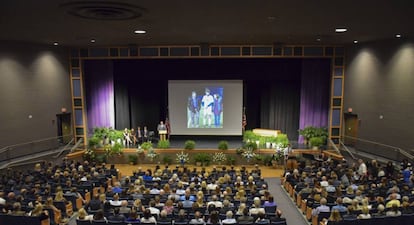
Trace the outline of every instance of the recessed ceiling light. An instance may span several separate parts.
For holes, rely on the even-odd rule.
[[[144,30],[135,30],[134,33],[137,34],[144,34],[147,32]]]
[[[56,46],[60,44],[58,42],[54,42],[53,45]]]
[[[335,31],[337,33],[342,33],[347,31],[347,28],[336,28]]]
[[[97,41],[95,39],[91,39],[90,41],[91,43],[95,43]]]
[[[402,37],[401,34],[396,34],[395,37],[397,38],[401,38]]]
[[[321,40],[321,38],[317,38],[316,41],[320,42]]]
[[[356,44],[358,43],[358,40],[354,40],[353,43]]]

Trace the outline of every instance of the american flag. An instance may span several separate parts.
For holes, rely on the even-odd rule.
[[[243,111],[242,122],[242,127],[243,133],[245,130],[245,128],[247,124],[247,120],[245,111],[245,107],[243,107]]]
[[[170,129],[170,124],[168,116],[167,116],[165,120],[165,124],[167,131],[167,139],[169,139],[171,128]]]

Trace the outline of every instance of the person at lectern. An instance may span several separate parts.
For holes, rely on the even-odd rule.
[[[205,94],[202,99],[201,104],[203,108],[203,126],[206,127],[210,127],[211,125],[213,113],[212,108],[213,108],[214,100],[213,96],[210,93],[210,91],[207,87],[205,90]]]
[[[160,121],[160,123],[157,128],[159,135],[161,141],[166,140],[167,129],[163,121]]]
[[[199,113],[201,105],[200,104],[199,98],[197,98],[197,93],[194,91],[192,91],[192,93],[190,97],[188,98],[188,102],[187,106],[190,113],[190,117],[188,123],[188,127],[191,128],[198,128],[199,126]]]

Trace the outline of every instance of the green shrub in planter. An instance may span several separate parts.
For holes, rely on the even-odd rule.
[[[323,142],[324,142],[322,137],[311,137],[309,141],[312,147],[317,147],[319,148],[322,144],[323,146]]]
[[[191,140],[187,140],[184,144],[184,149],[189,150],[193,150],[195,147],[195,141]]]
[[[197,162],[200,163],[205,166],[210,164],[211,160],[210,154],[206,153],[198,153],[194,155],[194,160],[197,164]]]
[[[164,149],[166,149],[170,147],[170,143],[169,140],[160,140],[157,145],[157,148]]]
[[[172,161],[172,160],[171,156],[167,155],[165,155],[162,160],[165,165],[170,165]]]
[[[147,141],[148,142],[143,142],[140,147],[145,150],[147,150],[153,147],[153,144],[151,142]]]
[[[227,164],[230,165],[235,165],[235,162],[236,160],[234,156],[228,155],[227,158]]]
[[[138,161],[138,156],[135,154],[131,154],[133,155],[128,155],[128,159],[131,164],[136,165]]]
[[[223,140],[224,141],[220,141],[218,144],[218,149],[221,150],[227,150],[228,148],[228,142]]]

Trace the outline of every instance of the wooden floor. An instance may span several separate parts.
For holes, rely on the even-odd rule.
[[[133,173],[133,171],[137,171],[140,166],[142,170],[151,169],[155,169],[156,165],[157,164],[142,164],[138,165],[122,164],[115,164],[116,168],[118,168],[123,176],[131,176]],[[264,178],[275,177],[280,177],[283,175],[284,169],[282,168],[278,168],[276,169],[272,167],[260,166],[261,172],[262,170],[262,175]],[[249,166],[245,166],[249,171],[253,169],[255,165],[247,165]],[[201,170],[201,168],[194,165],[188,165],[187,167],[192,170],[195,166],[196,167]],[[207,171],[212,169],[214,167],[212,166],[208,166],[206,167]],[[242,166],[235,166],[235,168],[239,168]],[[164,165],[160,165],[161,168],[164,168]],[[175,167],[174,165],[171,165],[170,168]],[[223,167],[221,166],[216,166],[219,167]],[[225,166],[228,167],[229,169],[229,166]]]

